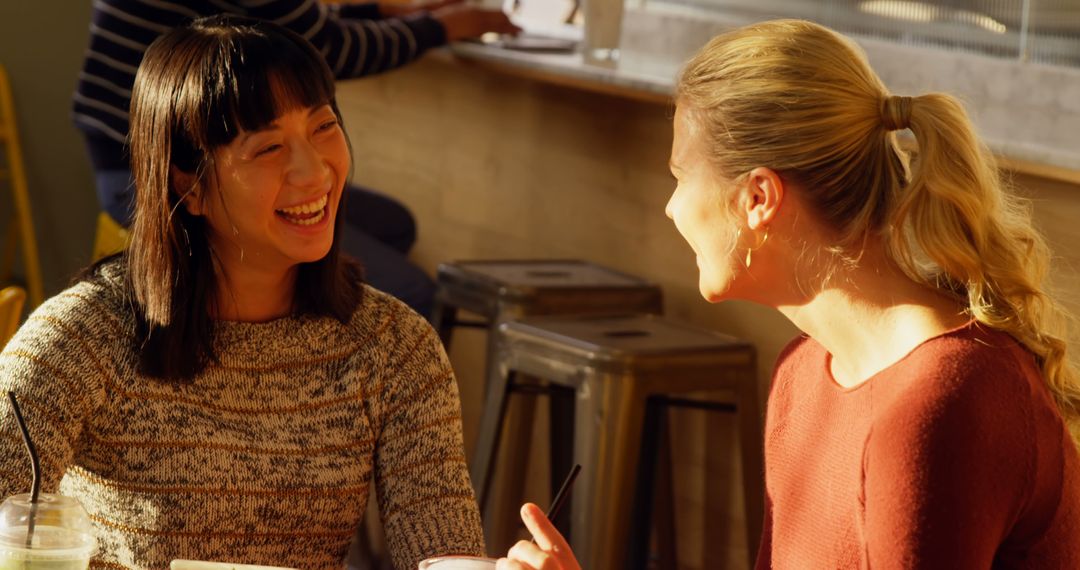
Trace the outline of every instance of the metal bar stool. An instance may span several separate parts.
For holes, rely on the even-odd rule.
[[[488,329],[485,378],[490,380],[495,352],[493,332],[499,324],[528,316],[547,315],[591,315],[662,312],[662,292],[658,286],[643,279],[582,260],[556,260],[487,260],[459,261],[440,264],[437,276],[437,290],[432,322],[448,352],[455,327],[462,326]],[[554,419],[571,415],[573,410],[573,393],[557,390],[547,394],[551,396],[550,416]],[[511,431],[519,431],[532,424],[533,406],[524,397],[518,404]],[[550,464],[552,485],[556,485],[570,468],[569,458],[558,458]],[[505,495],[520,496],[524,472],[508,473]],[[465,320],[457,318],[460,310],[478,315],[483,320]],[[553,421],[553,437],[566,438],[571,436],[557,431],[565,422]],[[491,531],[488,536],[490,542],[499,542],[499,532]],[[570,513],[563,511],[560,528],[564,527]],[[484,389],[485,398],[493,388],[489,382]]]
[[[647,403],[651,396],[700,400],[709,393],[734,391],[739,428],[748,539],[751,546],[758,542],[763,518],[763,468],[761,422],[756,373],[756,357],[753,345],[724,335],[671,322],[652,315],[618,317],[563,317],[535,318],[501,324],[495,342],[495,358],[475,456],[470,470],[480,503],[484,508],[509,393],[521,385],[518,376],[523,374],[574,390],[572,443],[553,437],[553,452],[566,453],[568,447],[574,461],[584,466],[571,498],[570,542],[584,568],[626,568]],[[750,548],[751,567],[755,552]]]

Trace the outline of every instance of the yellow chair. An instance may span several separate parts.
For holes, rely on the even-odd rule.
[[[35,235],[20,141],[17,130],[14,105],[9,82],[4,68],[0,64],[0,144],[3,148],[4,159],[0,165],[0,187],[10,187],[14,206],[0,261],[0,282],[12,282],[16,255],[20,244],[27,288],[32,308],[38,305],[45,299],[37,244]]]
[[[98,218],[97,228],[93,251],[93,255],[92,259],[96,261],[111,254],[119,252],[123,250],[127,247],[130,237],[129,231],[118,224],[105,212],[100,212]]]
[[[16,286],[10,286],[0,290],[0,350],[4,349],[3,348],[14,334],[18,328],[24,303],[26,299],[26,292],[23,288]]]

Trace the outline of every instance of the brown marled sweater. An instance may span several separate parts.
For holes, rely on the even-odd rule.
[[[306,568],[340,568],[374,488],[396,568],[412,570],[425,557],[448,553],[483,554],[480,522],[463,455],[459,400],[454,376],[438,339],[426,322],[398,301],[370,288],[348,326],[330,318],[292,317],[261,323],[218,322],[215,345],[220,364],[212,364],[189,385],[164,384],[136,374],[131,311],[123,305],[119,271],[107,268],[104,283],[82,282],[48,301],[36,310],[0,355],[0,388],[16,390],[43,460],[44,490],[77,497],[90,514],[102,549],[93,566],[109,568],[167,568],[171,559],[202,559]],[[0,413],[0,494],[29,491],[29,469],[12,414],[5,403]]]

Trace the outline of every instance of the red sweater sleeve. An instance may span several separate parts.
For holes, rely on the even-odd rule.
[[[873,424],[863,456],[866,556],[871,568],[990,568],[999,545],[1012,528],[1030,494],[1036,450],[1031,415],[1032,398],[1024,372],[1015,361],[1005,358],[991,362],[964,358],[933,363],[934,370],[927,370],[927,379]]]
[[[771,553],[772,555],[772,503],[767,490],[765,496],[764,522],[755,562],[755,570],[770,570],[772,566]],[[747,545],[750,548],[754,545]]]

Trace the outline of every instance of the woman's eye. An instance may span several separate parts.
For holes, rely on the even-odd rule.
[[[336,119],[334,120],[330,120],[323,123],[317,128],[317,132],[324,132],[332,129],[340,125]]]
[[[269,145],[261,149],[257,152],[255,156],[262,156],[273,152],[283,147],[279,144],[272,144],[274,145]]]

